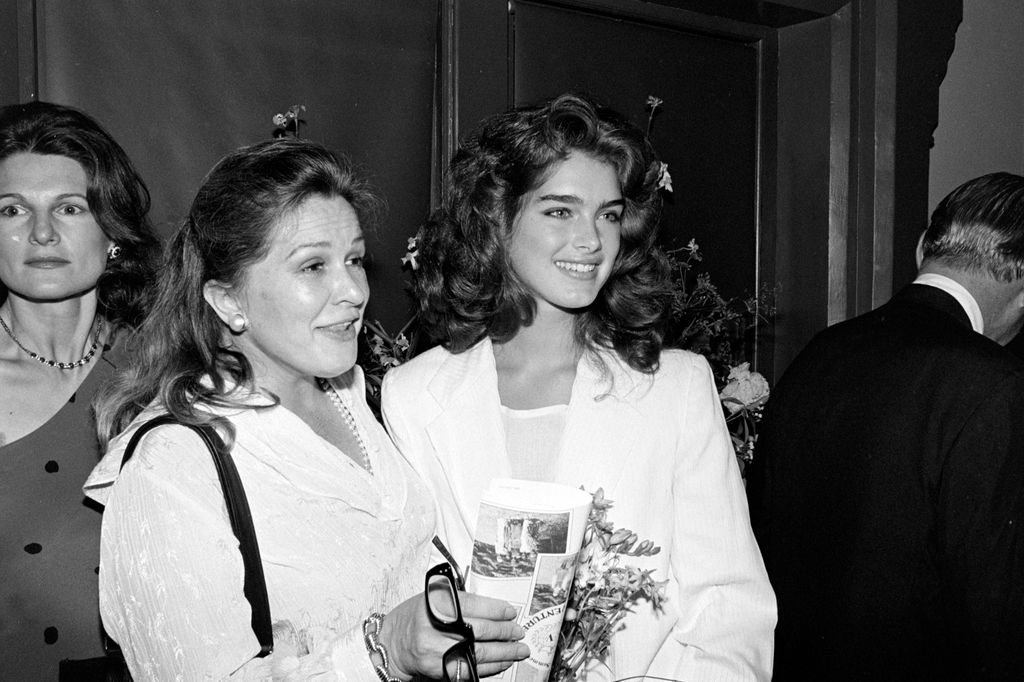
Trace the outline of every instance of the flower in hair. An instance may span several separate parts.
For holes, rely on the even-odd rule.
[[[299,136],[300,124],[304,122],[300,117],[301,113],[305,111],[306,107],[300,104],[296,104],[291,107],[284,113],[277,113],[272,117],[272,121],[277,128],[274,132],[274,138],[285,137],[291,132],[297,139]]]
[[[414,271],[419,268],[417,260],[418,255],[418,248],[417,237],[408,238],[407,245],[407,251],[405,255],[401,260],[403,266],[407,265]]]
[[[668,169],[668,164],[664,162],[660,162],[660,166],[658,174],[656,189],[663,189],[669,192],[673,192],[672,179]]]

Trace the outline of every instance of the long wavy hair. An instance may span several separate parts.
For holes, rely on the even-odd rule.
[[[538,106],[523,107],[488,118],[461,145],[450,164],[442,203],[421,230],[415,287],[425,330],[453,354],[464,351],[486,336],[500,342],[512,338],[521,327],[531,325],[536,312],[535,301],[510,264],[509,245],[524,196],[541,185],[558,165],[574,153],[585,154],[614,167],[625,203],[620,247],[609,278],[594,302],[574,318],[574,339],[583,350],[612,349],[634,370],[656,372],[672,298],[666,258],[654,244],[662,200],[656,187],[661,165],[644,134],[620,116],[582,96],[567,93]]]
[[[184,221],[166,249],[151,312],[139,330],[133,361],[96,403],[98,433],[103,446],[154,400],[181,422],[198,424],[218,421],[231,431],[228,423],[212,418],[207,411],[194,409],[196,404],[225,407],[240,407],[234,388],[255,389],[251,365],[243,354],[230,346],[222,321],[204,299],[203,288],[211,280],[234,286],[243,285],[248,268],[266,257],[278,222],[311,196],[340,197],[350,202],[363,226],[371,222],[379,206],[378,199],[343,156],[313,142],[295,139],[274,139],[242,148],[220,160],[205,178]]]
[[[97,283],[98,313],[113,325],[133,327],[140,323],[146,309],[146,295],[161,249],[148,218],[150,196],[147,187],[122,148],[104,128],[84,112],[62,105],[38,101],[0,107],[0,162],[19,153],[64,156],[82,165],[87,177],[87,203],[104,234],[121,248],[120,256],[109,263]],[[7,287],[0,281],[0,303],[8,296]]]

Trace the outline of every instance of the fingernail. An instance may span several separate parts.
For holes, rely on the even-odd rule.
[[[513,631],[512,635],[512,639],[523,639],[525,636],[525,631],[520,625],[515,625],[515,629]]]
[[[515,607],[510,605],[505,608],[505,619],[512,619],[518,616],[518,609]]]
[[[530,656],[530,648],[526,644],[520,643],[517,648],[516,655],[520,660],[524,659]]]

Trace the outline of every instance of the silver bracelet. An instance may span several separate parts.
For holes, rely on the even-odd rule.
[[[384,616],[376,611],[369,614],[363,622],[363,629],[364,641],[376,674],[381,682],[401,682],[389,674],[389,661],[386,649],[379,641],[379,636]]]

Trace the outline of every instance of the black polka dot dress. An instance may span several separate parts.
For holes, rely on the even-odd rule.
[[[59,661],[66,658],[79,659],[103,655],[99,626],[97,584],[101,514],[95,506],[87,506],[81,487],[99,458],[90,404],[97,390],[115,371],[106,358],[100,360],[69,402],[57,414],[35,432],[0,448],[0,651],[3,655],[0,678],[23,680],[57,680]]]

